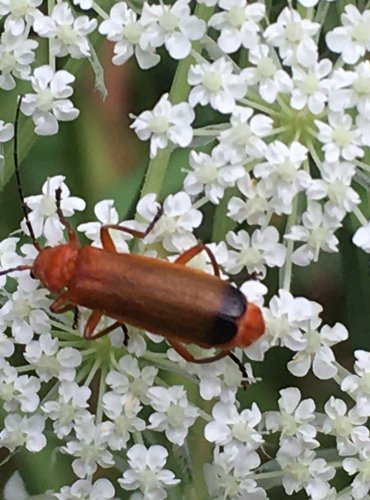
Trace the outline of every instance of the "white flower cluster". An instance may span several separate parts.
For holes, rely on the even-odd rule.
[[[370,491],[370,352],[357,349],[352,374],[336,360],[336,344],[347,340],[349,333],[343,323],[325,324],[321,304],[291,293],[293,273],[318,261],[324,253],[339,252],[339,236],[350,215],[356,226],[351,237],[354,244],[370,254],[370,224],[363,197],[370,184],[370,61],[370,10],[361,10],[353,3],[345,6],[334,27],[321,31],[334,6],[327,0],[298,0],[296,10],[291,2],[272,18],[271,2],[239,0],[199,0],[193,12],[190,0],[167,2],[115,3],[108,12],[91,0],[60,1],[46,8],[40,0],[0,0],[3,31],[0,40],[0,90],[13,90],[21,80],[32,87],[23,95],[20,110],[33,120],[37,135],[57,134],[60,121],[71,121],[80,114],[70,99],[75,76],[65,69],[56,70],[56,58],[95,59],[89,37],[94,31],[114,43],[112,64],[121,65],[134,57],[142,70],[150,69],[166,56],[176,60],[184,80],[175,79],[171,92],[163,94],[152,108],[134,116],[132,126],[140,140],[149,141],[151,164],[159,170],[175,148],[188,148],[188,165],[182,165],[183,182],[178,192],[168,195],[160,205],[156,194],[147,189],[137,205],[135,221],[120,221],[112,200],[103,200],[95,206],[96,220],[77,227],[96,247],[101,247],[100,228],[107,224],[124,225],[143,232],[162,208],[162,213],[140,249],[148,255],[173,259],[198,242],[197,234],[210,213],[214,214],[210,247],[226,278],[237,276],[248,299],[261,307],[267,332],[247,349],[235,351],[252,384],[258,382],[244,356],[261,363],[280,347],[291,354],[285,368],[297,381],[308,375],[318,384],[330,384],[334,394],[322,400],[293,386],[279,388],[280,399],[249,403],[238,392],[242,377],[239,367],[229,357],[203,366],[184,361],[174,349],[150,348],[162,340],[130,328],[124,343],[120,331],[88,344],[71,326],[71,316],[50,316],[50,295],[24,270],[0,276],[0,398],[2,406],[0,445],[12,453],[22,447],[33,453],[46,448],[50,428],[59,441],[59,451],[69,458],[76,482],[51,493],[55,499],[114,499],[133,491],[133,498],[161,500],[171,493],[178,498],[202,498],[204,486],[198,487],[192,475],[202,474],[210,499],[270,499],[271,489],[280,486],[279,499],[303,491],[311,499],[367,499]],[[65,218],[85,209],[85,201],[71,195],[61,175],[46,181],[40,195],[25,198],[34,235],[47,247],[64,242],[65,231],[55,199],[56,188],[61,188],[61,210]],[[19,235],[0,241],[0,271],[34,263],[38,248],[22,243]],[[26,495],[21,476],[14,474],[4,487],[4,500]],[[4,164],[3,143],[13,138],[14,125],[0,120],[0,175]],[[112,229],[112,238],[119,252],[130,252],[132,237]],[[213,272],[208,258],[201,254],[189,264]],[[259,282],[272,277],[278,270],[279,286],[269,291]],[[37,67],[39,45],[49,46],[49,59]],[[203,111],[210,115],[212,124],[194,128]],[[113,319],[102,318],[98,329],[112,325]],[[90,311],[81,310],[80,324],[84,325]],[[194,345],[195,356],[200,359],[205,351]],[[268,365],[261,377],[269,378]],[[25,221],[20,228],[29,235]],[[200,457],[203,447],[210,452]]]

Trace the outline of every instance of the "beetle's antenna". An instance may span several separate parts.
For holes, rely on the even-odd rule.
[[[29,265],[22,265],[15,267],[0,271],[0,276],[8,274],[12,272],[19,271],[28,270],[32,270],[33,266]]]
[[[16,178],[17,182],[17,186],[22,208],[23,213],[25,218],[25,222],[31,237],[34,246],[40,253],[41,247],[37,241],[34,233],[33,228],[28,215],[28,209],[26,205],[24,200],[24,196],[21,182],[19,170],[18,155],[18,127],[20,111],[21,104],[23,96],[20,96],[17,106],[16,111],[14,126],[15,131],[14,134],[14,144],[13,155],[15,171]]]

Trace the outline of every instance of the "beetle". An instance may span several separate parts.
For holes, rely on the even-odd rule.
[[[265,326],[260,308],[247,300],[239,290],[220,278],[219,269],[214,255],[206,245],[200,243],[185,251],[173,262],[136,254],[118,253],[110,234],[111,229],[128,233],[135,237],[143,238],[150,232],[161,215],[160,211],[144,232],[117,225],[103,225],[100,232],[102,248],[80,245],[75,232],[65,219],[61,209],[61,188],[56,189],[56,200],[57,214],[67,233],[68,243],[42,248],[36,240],[25,203],[20,181],[17,154],[17,141],[15,133],[14,144],[14,165],[26,224],[35,248],[39,252],[32,265],[23,265],[0,272],[0,274],[29,269],[34,277],[57,297],[49,308],[53,313],[60,313],[81,305],[92,310],[84,329],[84,337],[89,340],[97,339],[121,326],[127,335],[127,324],[164,336],[169,344],[187,361],[197,363],[208,363],[230,355],[245,375],[245,368],[231,351],[234,347],[246,348],[264,334]],[[213,275],[184,265],[203,250],[207,253],[213,268]],[[194,344],[204,348],[218,348],[219,352],[209,357],[197,359],[187,349],[186,344]],[[104,315],[114,319],[115,323],[100,331],[96,331],[99,320]],[[18,104],[16,119],[17,125],[19,113]]]

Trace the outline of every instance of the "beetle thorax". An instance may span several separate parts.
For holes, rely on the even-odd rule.
[[[78,252],[78,247],[70,243],[42,249],[33,264],[32,273],[34,277],[40,280],[44,287],[55,293],[59,292],[66,287],[74,274]]]

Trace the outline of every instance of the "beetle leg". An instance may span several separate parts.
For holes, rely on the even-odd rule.
[[[65,312],[71,310],[75,308],[75,305],[71,304],[67,304],[67,303],[69,299],[68,292],[64,292],[60,294],[50,306],[49,308],[53,313],[57,313],[57,314]]]
[[[213,252],[209,248],[209,247],[201,243],[196,245],[183,252],[174,262],[178,264],[182,264],[184,265],[194,257],[200,253],[200,252],[205,251],[210,259],[214,272],[214,273],[218,278],[220,275],[219,267]]]
[[[224,351],[222,350],[215,355],[205,358],[196,359],[181,342],[173,339],[166,339],[167,341],[179,355],[183,357],[186,361],[198,364],[203,364],[212,362],[223,358],[229,355],[229,350]]]
[[[144,238],[150,233],[161,216],[163,212],[163,208],[160,206],[155,216],[151,222],[148,226],[145,231],[141,231],[125,226],[114,224],[108,224],[101,227],[100,234],[101,239],[104,250],[108,251],[112,253],[116,253],[116,249],[114,245],[113,241],[109,233],[109,229],[113,229],[115,230],[124,232],[138,238]]]
[[[89,317],[85,326],[84,331],[84,338],[88,340],[94,340],[101,337],[106,335],[117,328],[121,326],[123,328],[125,335],[125,341],[127,334],[127,327],[122,323],[117,321],[113,323],[113,324],[94,334],[94,329],[95,331],[97,325],[103,314],[99,311],[93,311]]]

